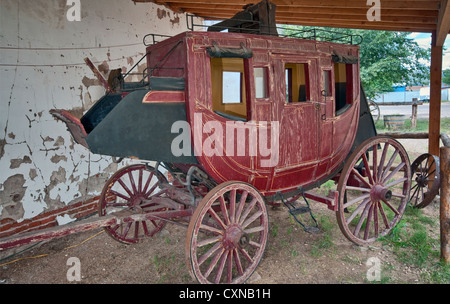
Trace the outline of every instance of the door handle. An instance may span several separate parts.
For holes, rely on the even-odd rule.
[[[326,120],[326,103],[325,106],[325,113],[322,114],[321,117],[322,120]],[[320,103],[315,103],[314,106],[316,110],[320,110]]]

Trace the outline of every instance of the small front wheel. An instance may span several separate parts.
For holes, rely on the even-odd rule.
[[[192,277],[202,283],[243,283],[252,275],[262,258],[268,236],[268,215],[264,199],[258,191],[250,185],[240,182],[232,181],[220,184],[210,191],[198,205],[189,223],[185,250],[187,262]]]
[[[99,216],[104,216],[112,212],[125,211],[131,214],[136,213],[145,213],[156,212],[166,210],[166,207],[158,205],[157,203],[152,202],[151,198],[160,195],[161,191],[159,188],[160,182],[166,181],[165,177],[160,172],[149,166],[144,164],[137,164],[124,167],[113,174],[104,187],[99,200]],[[136,243],[147,237],[152,236],[163,228],[166,222],[161,220],[145,220],[143,221],[132,221],[105,227],[105,230],[115,239],[123,243],[129,244]]]

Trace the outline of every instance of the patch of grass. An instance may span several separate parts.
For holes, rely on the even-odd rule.
[[[332,232],[335,228],[335,222],[331,221],[328,216],[322,216],[319,220],[319,225],[321,229],[322,233],[321,237],[314,242],[311,249],[310,254],[315,257],[318,257],[323,255],[325,250],[327,250],[333,247],[334,245],[333,241]]]
[[[399,261],[407,265],[418,267],[422,270],[421,275],[424,280],[429,283],[450,283],[450,267],[440,262],[439,246],[440,240],[428,235],[427,231],[427,227],[431,227],[435,226],[435,222],[423,214],[422,210],[408,206],[402,220],[392,230],[390,234],[384,237],[380,238],[384,245],[390,246]]]
[[[397,131],[406,132],[428,132],[429,130],[429,120],[427,119],[418,119],[417,122],[417,127],[415,128],[411,128],[411,122],[409,118],[405,122],[404,127]],[[441,132],[448,134],[450,134],[450,118],[441,118]],[[388,129],[384,126],[384,122],[383,119],[381,119],[375,124],[377,131],[385,132],[389,132],[392,131]]]
[[[178,275],[181,269],[185,267],[184,262],[177,262],[175,254],[171,255],[172,256],[161,257],[156,253],[151,260],[156,270],[160,277],[157,283],[165,283],[169,282]],[[185,275],[184,279],[186,282],[188,278]]]

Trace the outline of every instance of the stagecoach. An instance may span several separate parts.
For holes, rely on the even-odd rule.
[[[391,231],[401,218],[409,199],[412,173],[408,154],[399,142],[389,137],[377,136],[366,98],[360,82],[358,37],[346,36],[345,44],[318,39],[316,31],[306,39],[281,36],[268,20],[274,20],[270,4],[263,2],[266,14],[261,13],[261,4],[248,7],[235,18],[216,24],[205,31],[188,31],[172,37],[150,34],[144,38],[146,68],[139,81],[127,81],[128,74],[112,73],[108,81],[99,76],[107,88],[107,93],[79,119],[64,110],[51,110],[52,114],[66,123],[75,141],[96,154],[138,159],[142,162],[121,168],[106,182],[99,201],[99,214],[108,233],[114,238],[125,243],[135,243],[160,231],[167,222],[187,226],[185,249],[187,264],[192,277],[202,283],[242,283],[252,275],[262,258],[269,234],[268,206],[284,206],[308,233],[320,232],[311,210],[310,200],[323,203],[335,213],[342,232],[351,241],[360,245],[368,244]],[[324,196],[311,190],[330,180],[336,181],[336,188]],[[312,215],[308,225],[302,218],[302,214]]]

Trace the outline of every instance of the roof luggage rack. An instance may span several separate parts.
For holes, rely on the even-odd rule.
[[[359,45],[363,39],[361,35],[355,35],[342,32],[328,30],[320,28],[313,28],[303,29],[293,28],[288,26],[284,27],[277,25],[275,18],[276,5],[267,0],[263,0],[255,5],[251,4],[244,6],[242,11],[235,14],[232,18],[226,19],[204,16],[198,16],[190,14],[186,15],[187,28],[193,31],[200,27],[211,32],[218,32],[223,31],[263,35],[267,35],[302,39]],[[208,20],[216,20],[217,22],[208,25],[194,23],[194,17],[199,17]]]

